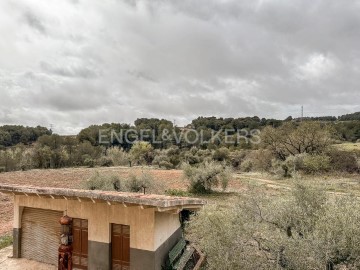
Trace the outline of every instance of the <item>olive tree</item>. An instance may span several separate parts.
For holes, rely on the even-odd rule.
[[[310,187],[299,185],[291,193],[280,197],[274,197],[256,189],[248,194],[239,196],[237,203],[225,206],[220,203],[207,206],[190,224],[187,230],[190,238],[203,248],[207,255],[207,269],[290,269],[294,270],[311,269],[324,269],[328,270],[343,269],[360,269],[360,203],[358,198],[350,196],[334,196],[330,197],[324,191]]]
[[[277,128],[275,128],[268,126],[262,131],[261,136],[262,143],[264,147],[268,148],[276,154],[281,160],[285,160],[287,156],[305,153],[314,154],[320,154],[325,151],[327,147],[331,144],[331,138],[332,132],[331,128],[318,122],[304,122],[297,125],[294,123],[288,122]]]
[[[134,143],[131,148],[129,153],[131,156],[133,161],[134,161],[140,164],[144,163],[149,164],[152,162],[153,158],[152,153],[153,155],[153,148],[149,142],[141,141],[137,141],[139,142]]]
[[[188,164],[187,165],[183,165],[183,169],[185,177],[190,181],[189,191],[195,193],[207,193],[211,192],[213,188],[219,186],[219,183],[224,191],[226,189],[231,175],[230,169],[222,164],[214,162],[205,162],[195,167]]]

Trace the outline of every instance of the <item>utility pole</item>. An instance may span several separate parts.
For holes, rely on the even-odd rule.
[[[301,121],[303,121],[304,113],[304,109],[302,104],[301,109]]]

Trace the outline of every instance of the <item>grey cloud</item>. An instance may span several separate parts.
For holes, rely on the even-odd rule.
[[[338,115],[360,109],[359,103],[360,43],[360,3],[354,0],[347,1],[346,5],[336,0],[294,1],[261,0],[247,1],[194,0],[155,1],[137,0],[99,2],[94,0],[86,1],[71,0],[58,2],[56,7],[51,1],[19,0],[13,3],[0,2],[0,32],[5,38],[0,41],[0,104],[1,108],[0,123],[22,123],[27,125],[54,124],[56,132],[73,133],[92,123],[113,122],[132,122],[138,117],[157,117],[175,119],[183,125],[199,115],[234,116],[254,115],[283,118],[291,114],[298,114],[302,104],[309,113]]]
[[[52,74],[67,77],[78,77],[90,79],[98,76],[97,72],[95,70],[91,69],[91,67],[83,65],[79,65],[78,63],[70,63],[66,66],[62,66],[57,64],[51,64],[41,60],[40,65],[41,69],[46,72]]]
[[[27,24],[31,27],[43,34],[46,34],[46,29],[45,27],[37,16],[32,12],[28,10],[24,14],[24,18]]]
[[[133,70],[129,70],[128,73],[134,77],[136,79],[141,79],[150,81],[154,82],[158,81],[156,79],[149,74],[145,72],[141,71]]]

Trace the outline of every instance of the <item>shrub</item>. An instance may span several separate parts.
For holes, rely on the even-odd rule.
[[[91,158],[95,160],[101,157],[102,148],[100,147],[92,146],[89,141],[84,141],[86,142],[80,143],[81,144],[77,145],[76,150],[72,156],[72,157],[74,160],[75,164],[82,165],[83,165],[86,158]]]
[[[250,151],[245,160],[251,160],[251,161],[253,165],[252,170],[261,171],[269,171],[271,167],[271,162],[274,157],[274,156],[271,151],[261,149],[259,150],[254,150]]]
[[[307,154],[298,154],[296,155],[287,157],[287,158],[284,163],[285,163],[287,167],[288,167],[290,172],[293,173],[299,170],[303,170],[304,168],[304,160],[306,156],[307,158]]]
[[[179,165],[180,163],[180,149],[178,147],[174,146],[173,146],[168,149],[167,150],[167,155],[169,158],[170,163],[175,167]]]
[[[162,167],[167,169],[171,169],[175,167],[174,166],[170,161],[170,159],[168,156],[168,151],[164,150],[160,151],[156,151],[156,154],[154,159],[152,163],[153,165],[157,165],[161,168]]]
[[[244,172],[249,172],[251,171],[253,167],[253,163],[252,160],[248,159],[247,159],[243,161],[240,166],[240,170]]]
[[[110,191],[113,190],[120,191],[121,189],[121,182],[119,177],[115,175],[101,175],[96,171],[88,180],[84,182],[83,186],[85,189],[94,190],[106,190]]]
[[[303,170],[304,170],[304,158],[308,155],[306,154],[299,154],[292,156],[288,156],[285,161],[277,160],[279,159],[273,159],[272,162],[272,167],[270,171],[275,174],[281,177],[291,177],[295,175],[298,171]]]
[[[222,147],[215,150],[215,152],[213,154],[213,159],[217,161],[224,161],[228,159],[229,157],[230,152],[228,148],[224,147]]]
[[[359,168],[356,156],[355,154],[347,151],[343,151],[334,149],[330,151],[329,150],[328,154],[330,158],[330,165],[332,170],[340,172],[346,172],[351,173],[358,172]]]
[[[270,171],[272,173],[281,178],[282,177],[287,177],[287,171],[286,173],[287,168],[283,166],[284,164],[284,162],[278,159],[274,158],[272,161],[272,165]]]
[[[95,162],[92,158],[88,157],[90,158],[86,158],[84,161],[84,165],[90,168],[94,167],[95,166]]]
[[[193,167],[187,164],[183,166],[184,174],[190,181],[189,191],[193,193],[208,193],[212,191],[213,187],[218,187],[220,184],[224,191],[227,187],[231,174],[229,168],[217,163],[213,162],[206,162],[201,164],[197,167]]]
[[[238,150],[231,152],[229,157],[230,161],[231,164],[233,168],[239,168],[242,162],[245,158],[247,154],[247,151],[241,150]]]
[[[13,241],[13,237],[10,235],[4,235],[6,236],[1,236],[0,239],[0,250],[11,245],[12,245]]]
[[[89,179],[82,183],[82,188],[90,190],[120,191],[135,192],[143,192],[145,187],[146,193],[163,193],[164,189],[161,183],[157,183],[149,172],[144,172],[139,176],[131,174],[129,178],[120,180],[119,176],[115,175],[103,175],[96,171]]]
[[[156,182],[151,173],[146,171],[143,171],[141,175],[137,176],[133,174],[132,173],[127,181],[126,180],[125,186],[126,190],[132,192],[143,192],[145,188],[145,193],[159,193],[163,192],[163,187],[160,183]]]
[[[261,270],[270,269],[292,269],[296,270],[307,269],[359,269],[360,265],[360,213],[359,199],[348,195],[329,199],[324,191],[310,187],[298,185],[292,193],[281,196],[268,196],[260,189],[256,189],[251,195],[240,195],[239,201],[226,206],[214,204],[207,206],[189,225],[190,236],[196,235],[196,239],[207,255],[207,269],[211,270],[224,269],[244,269],[248,270],[257,269]]]
[[[113,162],[111,158],[110,157],[102,156],[98,161],[99,165],[103,167],[108,167],[113,166]]]
[[[107,150],[107,155],[111,160],[113,165],[116,166],[125,166],[129,164],[130,157],[129,157],[128,153],[123,150],[122,148],[112,147]]]
[[[306,156],[305,156],[303,161],[304,163],[304,169],[306,173],[316,173],[328,171],[330,168],[330,157],[325,155],[308,155]]]
[[[197,154],[190,151],[190,152],[185,153],[185,159],[188,164],[193,165],[199,164],[201,161],[200,157]]]
[[[160,168],[171,169],[174,167],[172,163],[168,162],[170,161],[162,160],[164,161],[159,162],[159,166]]]
[[[129,153],[133,161],[138,163],[139,164],[143,164],[143,163],[147,164],[151,164],[151,163],[153,160],[153,149],[152,145],[148,142],[142,141],[136,141],[132,146]]]
[[[133,175],[131,175],[127,181],[126,184],[127,190],[131,192],[138,192],[143,190],[143,186],[141,182],[137,176]]]
[[[169,189],[165,191],[166,194],[172,196],[182,197],[186,197],[190,195],[188,192],[182,190],[176,189]]]

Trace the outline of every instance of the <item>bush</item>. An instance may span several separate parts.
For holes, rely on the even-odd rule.
[[[188,164],[193,165],[195,165],[201,163],[201,158],[197,155],[197,151],[194,147],[187,152],[185,154],[185,160]]]
[[[111,159],[113,165],[116,166],[125,166],[129,164],[130,157],[129,156],[122,148],[112,147],[107,150],[107,155],[109,159]]]
[[[0,239],[0,250],[11,245],[12,245],[13,241],[13,237],[10,235],[4,235],[6,236],[1,236]]]
[[[84,161],[84,165],[90,168],[93,168],[95,165],[95,161],[91,158],[86,158]]]
[[[127,181],[126,184],[127,190],[129,190],[131,192],[139,192],[143,190],[143,186],[142,183],[137,176],[133,175],[131,175]]]
[[[252,168],[250,169],[257,171],[269,171],[271,167],[271,163],[274,156],[271,151],[270,151],[262,149],[258,150],[254,150],[250,151],[245,160],[250,160],[252,164]]]
[[[151,173],[146,171],[139,176],[137,176],[133,174],[131,174],[125,185],[127,191],[134,192],[143,192],[145,188],[145,193],[161,193],[162,189],[162,186],[155,181]]]
[[[201,164],[197,167],[193,167],[187,164],[183,166],[184,174],[190,181],[189,191],[193,193],[208,193],[212,191],[213,187],[218,187],[220,184],[224,191],[227,187],[229,179],[230,179],[231,173],[229,168],[217,163],[213,162],[206,162]]]
[[[230,161],[231,164],[233,168],[239,168],[242,162],[245,158],[247,154],[247,151],[241,150],[238,150],[231,152],[229,157]]]
[[[153,149],[152,145],[148,142],[142,141],[136,141],[132,146],[129,153],[133,161],[138,163],[139,164],[151,164],[151,163],[153,160]]]
[[[160,151],[156,151],[156,154],[154,159],[152,163],[153,165],[157,165],[161,168],[171,169],[175,167],[174,166],[170,161],[170,159],[167,154],[168,154],[168,151],[164,150]]]
[[[121,182],[119,177],[115,175],[101,175],[96,171],[83,185],[84,188],[90,190],[99,190],[112,191],[116,190],[117,191],[121,191]]]
[[[296,155],[287,157],[287,158],[284,163],[288,167],[290,172],[293,173],[299,170],[303,170],[304,168],[304,159],[309,155],[305,154],[298,154]]]
[[[303,161],[304,163],[304,169],[306,173],[316,173],[328,171],[330,168],[330,157],[325,155],[308,155],[306,156],[305,156]]]
[[[347,151],[343,151],[334,149],[330,151],[329,150],[328,154],[330,158],[330,165],[332,170],[339,172],[343,172],[354,173],[359,171],[359,168],[356,156],[355,154]]]
[[[108,167],[113,166],[113,162],[111,158],[110,157],[102,156],[98,161],[99,165],[103,167]]]
[[[107,175],[101,174],[96,171],[89,179],[82,183],[82,188],[90,190],[118,191],[129,192],[143,192],[144,188],[145,188],[146,193],[163,193],[164,189],[162,185],[156,182],[153,177],[149,172],[144,172],[139,176],[131,174],[129,178],[120,180],[119,176],[115,175]]]
[[[298,171],[303,170],[304,170],[304,158],[308,155],[306,154],[296,154],[298,155],[288,156],[285,161],[282,161],[277,159],[273,159],[272,161],[272,165],[271,172],[281,177],[291,177],[295,175]]]
[[[247,159],[243,161],[240,166],[240,170],[244,172],[249,172],[251,171],[253,167],[253,163],[252,160],[248,159]]]
[[[243,269],[247,270],[284,269],[300,270],[305,269],[359,269],[360,263],[360,208],[359,199],[348,195],[329,199],[323,190],[298,185],[292,194],[280,196],[268,196],[257,188],[250,196],[241,194],[238,202],[226,206],[213,204],[206,206],[204,210],[199,212],[199,216],[189,224],[188,230],[208,256],[206,269],[212,270],[223,269]]]
[[[159,161],[159,166],[160,168],[164,168],[170,170],[168,169],[173,169],[174,165],[173,167],[173,164],[168,161],[164,160],[160,162]]]
[[[224,161],[228,159],[229,157],[230,152],[228,148],[224,147],[222,147],[215,150],[215,152],[213,154],[213,159],[217,161]]]
[[[188,192],[182,190],[176,189],[169,189],[165,191],[166,194],[172,196],[182,197],[186,197],[190,195]]]

